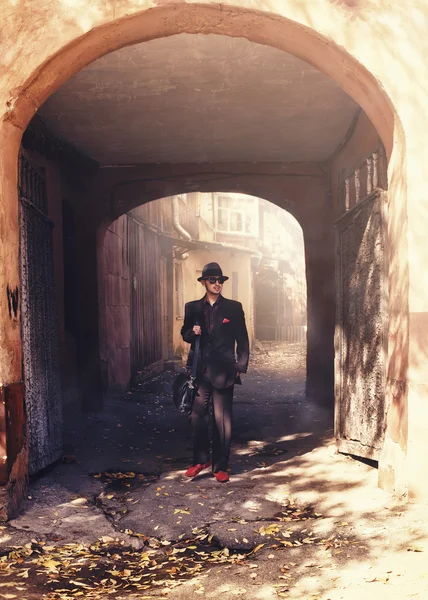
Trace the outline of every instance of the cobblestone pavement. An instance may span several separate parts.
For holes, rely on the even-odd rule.
[[[122,397],[110,398],[103,413],[81,417],[71,414],[67,417],[65,459],[32,481],[28,501],[22,514],[1,529],[0,598],[25,600],[87,598],[136,599],[162,597],[178,600],[196,596],[258,599],[351,600],[374,596],[378,599],[427,598],[426,557],[428,550],[427,506],[399,503],[377,488],[377,469],[336,453],[332,435],[332,413],[307,402],[304,393],[305,348],[300,344],[260,345],[252,357],[250,369],[242,387],[237,386],[234,407],[234,437],[229,484],[218,484],[207,471],[191,481],[182,476],[191,459],[190,430],[187,420],[174,411],[170,393],[173,374],[165,373],[137,383],[132,391]]]

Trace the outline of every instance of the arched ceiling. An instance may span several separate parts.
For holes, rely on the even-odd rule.
[[[333,81],[313,67],[290,54],[240,38],[232,38],[224,36],[180,34],[121,49],[94,62],[78,73],[49,98],[39,111],[40,116],[54,133],[104,165],[151,163],[221,162],[322,161],[328,159],[344,138],[358,107]]]

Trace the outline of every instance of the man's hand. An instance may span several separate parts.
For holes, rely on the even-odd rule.
[[[195,325],[193,328],[193,331],[195,335],[201,335],[202,331],[201,333],[201,327],[199,325]]]

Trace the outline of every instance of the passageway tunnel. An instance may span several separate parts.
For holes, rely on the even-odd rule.
[[[385,427],[383,400],[385,322],[383,292],[387,275],[385,268],[383,208],[387,159],[380,136],[363,110],[328,76],[290,53],[238,37],[182,33],[126,47],[110,53],[83,68],[46,100],[23,135],[20,165],[21,239],[22,244],[24,369],[30,430],[45,446],[30,445],[30,463],[33,473],[58,458],[61,452],[61,413],[58,402],[79,403],[88,411],[102,408],[106,377],[103,337],[105,316],[98,311],[106,292],[100,269],[105,232],[114,220],[148,201],[178,194],[236,192],[264,198],[290,212],[300,224],[304,234],[308,299],[306,393],[313,403],[334,407],[334,372],[336,368],[336,433],[344,451],[379,459]],[[51,353],[48,365],[37,363],[36,354],[43,325],[37,320],[34,301],[45,307],[55,292],[55,309],[46,316],[50,324],[44,338]],[[51,281],[40,293],[40,264],[48,272],[53,268]],[[32,386],[27,383],[45,377],[46,369],[53,372],[51,380]],[[368,293],[373,309],[368,316],[364,309]],[[59,361],[53,348],[59,346]]]
[[[306,344],[306,286],[303,232],[296,219],[283,209],[263,199],[236,193],[208,193],[192,192],[149,202],[122,215],[109,226],[104,237],[99,278],[103,282],[104,294],[99,303],[100,317],[103,323],[100,333],[101,351],[106,372],[104,384],[106,393],[127,391],[130,383],[166,369],[182,369],[186,363],[189,346],[181,336],[185,304],[203,296],[204,290],[198,280],[204,264],[217,260],[227,278],[221,295],[242,303],[251,347],[258,352],[282,342]]]

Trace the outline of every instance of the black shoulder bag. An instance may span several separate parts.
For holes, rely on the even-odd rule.
[[[195,342],[195,346],[191,372],[191,374],[185,373],[180,373],[175,379],[173,385],[173,400],[175,405],[180,413],[187,416],[191,414],[193,405],[194,399],[197,394],[197,387],[195,382],[200,345],[200,335],[197,335]]]

